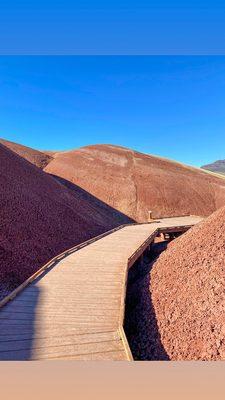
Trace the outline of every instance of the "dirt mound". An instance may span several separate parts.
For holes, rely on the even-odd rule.
[[[42,152],[13,142],[7,141],[3,139],[0,139],[0,143],[7,147],[11,150],[27,160],[38,167],[42,169],[47,166],[48,163],[52,160],[52,156],[51,155],[46,153],[46,154]]]
[[[199,169],[190,167],[158,157],[150,156],[120,147],[108,145],[94,145],[71,151],[52,153],[53,160],[46,166],[45,171],[66,179],[80,186],[98,198],[137,221],[146,221],[148,217],[148,211],[152,210],[155,217],[191,214],[208,216],[225,203],[225,180],[212,175]]]
[[[1,293],[11,290],[27,278],[52,257],[70,247],[124,223],[129,222],[128,218],[92,196],[77,186],[70,183],[69,189],[63,184],[16,154],[4,146],[0,144],[0,271]]]
[[[169,358],[173,360],[225,360],[225,238],[225,207],[215,213],[206,220],[192,229],[175,241],[171,243],[166,251],[162,254],[153,266],[151,274],[150,292],[162,345]]]

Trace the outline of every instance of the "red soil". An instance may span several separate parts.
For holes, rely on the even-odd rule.
[[[11,290],[27,278],[55,255],[72,246],[129,221],[127,217],[111,208],[73,184],[68,189],[60,182],[16,154],[4,146],[0,144],[0,274],[2,294],[4,289]]]
[[[94,145],[71,151],[53,153],[53,160],[46,166],[45,171],[64,178],[80,186],[98,198],[137,221],[146,221],[148,216],[148,210],[153,210],[154,217],[190,214],[208,216],[225,203],[225,180],[206,173],[206,172],[163,159],[143,154],[119,147],[107,145]]]
[[[52,155],[45,153],[42,152],[16,143],[4,140],[5,139],[0,139],[0,144],[4,144],[3,145],[8,147],[8,148],[35,165],[38,167],[43,169],[52,159]]]
[[[225,238],[225,208],[221,208],[207,219],[170,244],[167,250],[162,254],[154,265],[151,273],[150,292],[162,345],[170,359],[175,360],[225,360]]]
[[[44,167],[45,171],[76,184],[104,202],[128,216],[137,221],[146,221],[148,217],[148,210],[152,210],[155,217],[191,214],[207,216],[225,204],[225,180],[207,173],[199,169],[193,168],[168,160],[140,153],[121,147],[109,145],[97,145],[85,147],[75,150],[60,152],[46,151],[42,162],[43,153],[23,146],[5,142],[12,150],[39,166]]]

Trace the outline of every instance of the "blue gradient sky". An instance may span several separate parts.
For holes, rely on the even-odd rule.
[[[0,56],[0,136],[38,149],[68,149],[95,143],[112,143],[136,149],[143,152],[159,155],[197,166],[225,157],[224,139],[225,135],[225,57],[190,57],[155,57],[151,56],[103,57],[74,56],[60,57],[6,57]]]
[[[0,0],[0,54],[7,54],[225,54],[225,0],[107,0]]]

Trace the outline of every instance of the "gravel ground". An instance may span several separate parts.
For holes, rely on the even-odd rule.
[[[11,292],[10,287],[9,289],[6,285],[2,285],[0,282],[0,301],[4,298]]]
[[[163,252],[153,266],[151,273],[151,283],[149,280],[149,291],[156,318],[162,345],[171,360],[225,360],[225,230],[225,207],[216,212],[203,222],[193,228],[169,245],[167,250]]]

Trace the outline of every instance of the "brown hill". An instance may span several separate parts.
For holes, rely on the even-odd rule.
[[[98,198],[137,221],[146,221],[148,216],[148,210],[152,210],[155,217],[190,214],[207,216],[225,204],[225,180],[196,168],[192,168],[181,164],[157,157],[151,156],[120,147],[108,145],[87,146],[77,150],[53,153],[53,158],[45,168],[46,171],[54,175],[59,176],[80,186]]]
[[[162,345],[169,358],[173,360],[225,360],[225,238],[225,207],[215,213],[206,220],[170,244],[168,250],[161,254],[158,260],[153,266],[150,285],[151,297]]]
[[[43,153],[24,146],[4,141],[4,144],[17,153],[51,174],[63,178],[63,183],[71,182],[76,184],[107,204],[138,221],[147,221],[148,211],[153,210],[154,217],[190,214],[195,214],[207,216],[225,204],[225,179],[199,169],[186,166],[182,164],[161,158],[140,153],[122,147],[109,145],[97,145],[84,147],[76,150],[57,152],[47,151]]]
[[[61,183],[4,146],[0,144],[0,227],[0,267],[1,297],[7,291],[12,289],[23,281],[51,258],[64,250],[123,223],[128,222],[128,218],[92,196],[77,186],[70,184],[70,188],[67,188]]]
[[[52,156],[50,154],[44,153],[40,151],[32,149],[32,148],[9,141],[0,138],[0,144],[2,144],[19,155],[24,158],[38,167],[42,169],[47,166],[48,163],[52,160]]]
[[[225,160],[218,160],[213,163],[202,166],[201,168],[207,170],[214,172],[214,173],[225,174]]]

